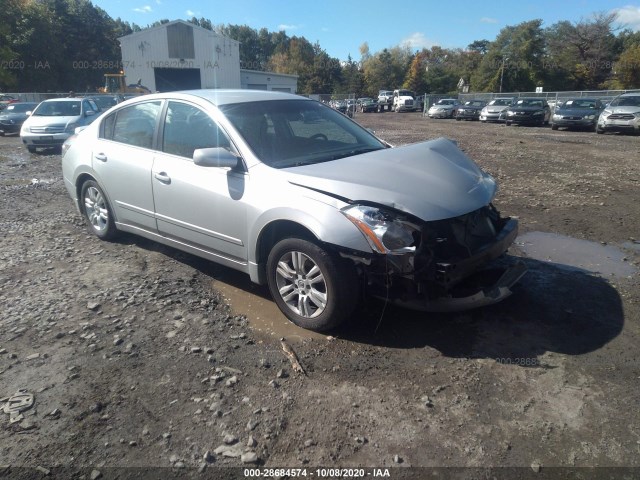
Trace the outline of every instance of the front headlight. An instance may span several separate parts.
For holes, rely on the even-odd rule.
[[[488,112],[487,108],[486,107],[482,108],[481,113],[481,114],[486,115]]]
[[[75,128],[79,126],[78,125],[77,123],[68,123],[65,129],[66,134],[67,133],[75,133]]]
[[[399,214],[368,205],[355,205],[344,208],[340,211],[358,228],[374,251],[383,254],[400,254],[416,251],[414,233],[419,234],[419,227],[405,219]]]
[[[553,117],[554,120],[558,120],[562,119],[562,115],[556,114],[554,114]]]
[[[514,116],[515,114],[515,112],[511,111],[507,111],[506,114],[507,112],[507,116]]]
[[[606,118],[607,117],[613,113],[613,112],[608,110],[604,110],[602,113],[602,116]]]
[[[595,118],[595,115],[591,114],[593,115],[588,115],[583,118],[590,120],[591,120]]]

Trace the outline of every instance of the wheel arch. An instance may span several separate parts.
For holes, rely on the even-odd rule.
[[[76,196],[78,205],[77,206],[81,213],[82,211],[82,197],[81,193],[83,185],[86,181],[91,180],[97,183],[100,187],[109,205],[114,222],[117,222],[117,217],[110,197],[108,193],[102,186],[98,179],[90,173],[86,172],[82,172],[76,177],[75,186]]]
[[[308,227],[296,221],[291,220],[279,219],[270,222],[262,228],[257,238],[255,248],[255,262],[257,265],[258,283],[262,284],[266,283],[266,265],[267,259],[272,248],[281,240],[288,238],[301,238],[316,243],[322,243],[314,232]]]

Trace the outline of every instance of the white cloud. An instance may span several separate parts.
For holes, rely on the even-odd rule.
[[[280,24],[278,27],[278,31],[289,30],[296,30],[300,28],[301,27],[300,25],[296,25]]]
[[[498,23],[498,20],[493,18],[487,17],[483,17],[479,19],[481,23],[486,23],[493,24]]]
[[[188,17],[197,17],[201,15],[201,13],[200,12],[196,12],[189,9],[187,11],[186,9],[185,15]]]
[[[151,6],[147,5],[144,5],[146,6],[135,8],[134,7],[133,11],[144,14],[152,12],[152,10]]]
[[[634,31],[640,31],[640,7],[631,5],[626,6],[621,8],[617,8],[611,11],[618,15],[617,20],[618,23],[625,28],[629,28]]]
[[[437,45],[437,43],[425,37],[424,33],[416,32],[401,41],[401,45],[406,46],[413,50],[418,49],[427,48],[427,49]]]

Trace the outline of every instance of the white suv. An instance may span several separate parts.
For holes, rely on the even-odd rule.
[[[75,129],[90,124],[96,117],[100,109],[92,99],[84,98],[62,98],[46,100],[38,105],[24,123],[20,132],[21,141],[26,145],[29,152],[34,153],[37,148],[60,148],[66,139],[75,133]]]
[[[600,115],[598,121],[596,128],[596,132],[601,134],[607,131],[627,132],[631,133],[640,134],[640,93],[627,93],[616,97],[604,110]]]

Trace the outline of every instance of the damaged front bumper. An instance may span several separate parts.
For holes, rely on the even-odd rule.
[[[518,220],[511,218],[501,218],[498,211],[491,205],[454,219],[424,223],[421,238],[414,251],[396,255],[375,255],[360,264],[367,283],[368,293],[410,309],[425,311],[459,311],[494,304],[511,295],[513,286],[527,271],[522,261],[498,268],[493,263],[506,252],[517,236],[518,230]]]

